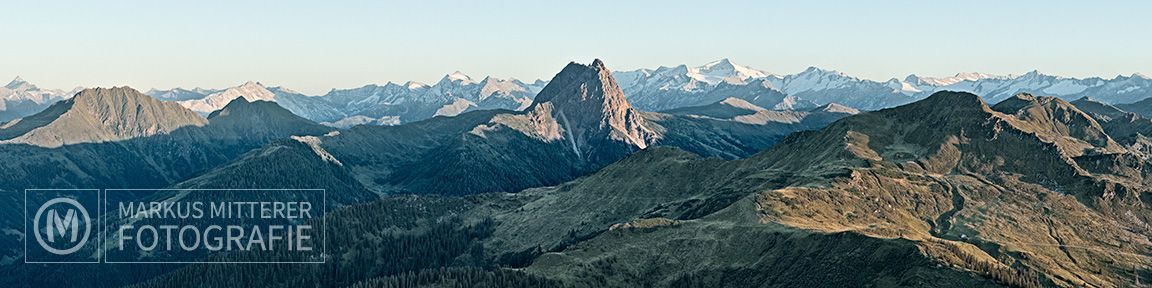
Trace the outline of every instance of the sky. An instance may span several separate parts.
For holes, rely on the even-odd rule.
[[[948,76],[962,71],[1018,75],[1034,69],[1046,74],[1077,77],[1129,75],[1135,72],[1152,75],[1151,1],[831,1],[809,0],[775,1],[372,1],[2,1],[0,8],[0,78],[20,76],[38,86],[52,88],[131,86],[138,89],[185,87],[224,88],[255,80],[269,86],[282,86],[309,94],[321,94],[331,89],[414,80],[431,84],[457,69],[476,78],[487,76],[530,80],[550,78],[570,61],[589,63],[595,58],[603,59],[610,69],[627,70],[684,64],[696,66],[721,58],[777,74],[792,74],[814,66],[878,81],[909,75]]]

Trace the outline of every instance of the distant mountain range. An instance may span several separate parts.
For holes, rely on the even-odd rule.
[[[737,106],[686,108],[674,113],[641,112],[632,106],[605,65],[598,60],[589,65],[571,63],[558,73],[522,111],[500,110],[482,110],[466,112],[454,117],[440,117],[393,127],[360,127],[322,136],[283,141],[266,148],[266,152],[252,153],[217,171],[188,181],[179,187],[218,188],[223,183],[242,183],[246,186],[275,185],[289,179],[326,179],[294,166],[276,166],[272,159],[320,155],[342,174],[360,180],[352,186],[382,194],[406,193],[458,195],[502,191],[518,191],[526,188],[558,184],[589,173],[638,151],[657,145],[676,147],[702,155],[730,159],[748,156],[769,146],[792,132],[818,128],[857,111],[847,109],[816,109],[812,111],[781,113],[744,103]],[[242,172],[255,170],[270,166],[274,171],[252,175]],[[305,153],[301,156],[289,156],[285,153]]]
[[[20,77],[17,77],[6,85],[0,88],[0,122],[3,122],[33,114],[43,110],[55,102],[69,98],[81,89],[79,88],[68,91],[52,89],[42,89],[29,83]]]
[[[182,99],[179,103],[195,111],[206,114],[218,109],[233,99],[243,97],[251,101],[261,100],[278,102],[282,106],[299,115],[327,125],[344,128],[361,124],[392,125],[417,121],[437,116],[454,116],[467,111],[500,109],[515,110],[525,109],[546,82],[525,83],[518,80],[502,80],[490,77],[477,81],[457,71],[446,76],[434,85],[411,82],[402,84],[369,85],[353,89],[333,90],[323,96],[308,96],[283,87],[266,87],[259,83],[249,82],[239,86],[218,91],[208,90],[188,90],[178,89],[161,91],[153,90],[149,94],[159,98]],[[199,97],[195,94],[210,92]]]
[[[993,75],[977,73],[960,73],[950,77],[925,77],[913,75],[881,82],[854,77],[840,72],[812,67],[796,74],[776,74],[736,64],[726,58],[695,67],[685,65],[612,72],[628,100],[641,111],[659,111],[712,104],[727,98],[736,98],[773,110],[804,110],[831,103],[863,110],[877,110],[913,102],[939,91],[957,91],[974,93],[991,102],[998,102],[1021,92],[1053,96],[1070,101],[1086,96],[1108,104],[1134,103],[1152,96],[1152,79],[1139,74],[1108,79],[1096,77],[1082,79],[1047,75],[1034,71],[1019,75]],[[267,87],[254,81],[226,89],[191,89],[151,90],[145,93],[163,101],[175,101],[188,108],[206,115],[238,97],[254,100],[274,101],[296,114],[329,126],[344,128],[356,125],[394,125],[422,120],[438,116],[453,116],[467,111],[497,109],[522,111],[548,82],[541,80],[526,82],[514,79],[505,80],[489,77],[478,80],[455,71],[432,85],[415,82],[375,84],[349,89],[333,90],[323,95],[305,95],[283,87]],[[53,102],[68,98],[77,91],[42,90],[18,78],[0,91],[5,103],[0,103],[0,121],[23,117],[42,110]]]

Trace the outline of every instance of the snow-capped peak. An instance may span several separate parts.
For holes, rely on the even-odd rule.
[[[721,59],[696,67],[690,67],[683,64],[670,67],[662,66],[656,69],[640,69],[629,71],[614,71],[613,75],[621,87],[628,91],[633,91],[650,89],[664,91],[676,90],[685,91],[699,91],[721,83],[738,84],[747,84],[748,80],[766,78],[771,74],[745,66],[738,65],[727,59]]]
[[[885,81],[885,85],[894,90],[907,95],[914,95],[923,91],[915,86],[912,81],[903,81],[893,78],[886,82]],[[916,80],[915,79],[914,75],[910,75],[908,79]]]
[[[796,76],[808,76],[817,75],[821,76],[826,75],[832,75],[849,78],[855,78],[850,76],[844,73],[834,70],[828,70],[819,68],[814,66],[810,66],[800,73],[796,74]]]
[[[740,83],[749,79],[766,78],[769,74],[749,67],[733,64],[729,59],[725,58],[716,61],[710,62],[702,66],[689,69],[690,77],[714,85],[722,81],[732,83]]]
[[[707,63],[700,67],[704,69],[722,69],[731,70],[735,68],[735,65],[727,58],[722,58],[722,59],[714,61]]]
[[[1142,73],[1136,72],[1129,77],[1132,78],[1138,78],[1145,79],[1147,80],[1152,79]]]
[[[1002,79],[1008,77],[983,73],[973,72],[962,72],[950,77],[921,77],[914,74],[910,75],[905,78],[905,81],[913,84],[924,84],[932,86],[947,86],[966,81],[977,81],[985,79]]]
[[[43,104],[52,103],[58,100],[65,99],[70,97],[81,90],[79,87],[71,91],[67,91],[56,89],[42,89],[26,81],[20,77],[16,77],[12,81],[0,89],[0,113],[8,109],[2,100],[17,101],[31,101],[37,104]]]
[[[1011,77],[1014,78],[1023,78],[1027,79],[1034,78],[1042,76],[1047,76],[1038,71],[1039,70],[1034,69],[1022,75],[1020,75],[1016,77]]]
[[[19,76],[18,76],[5,86],[3,87],[10,89],[14,89],[12,90],[18,89],[27,85],[29,85],[29,83],[27,82]]]
[[[233,100],[241,97],[250,102],[261,100],[266,101],[275,101],[275,93],[271,92],[259,82],[250,81],[241,85],[227,89],[223,91],[211,94],[201,99],[179,101],[178,103],[194,111],[202,113],[209,113],[220,109],[224,107]]]
[[[456,71],[447,75],[442,79],[452,82],[475,83],[473,79],[460,71]]]
[[[409,82],[405,82],[403,86],[409,89],[417,89],[428,88],[428,85],[423,83],[412,81],[407,81]]]
[[[997,78],[1003,78],[1003,76],[988,74],[976,72],[962,72],[952,76],[955,78],[972,81],[984,79]]]
[[[243,84],[234,88],[247,89],[266,88],[260,82],[252,81],[248,81]]]

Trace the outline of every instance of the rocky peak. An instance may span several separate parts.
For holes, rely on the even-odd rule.
[[[241,96],[232,100],[224,107],[211,113],[207,118],[209,122],[209,127],[214,128],[216,132],[223,132],[225,136],[244,139],[270,139],[282,137],[286,134],[293,135],[316,135],[328,132],[329,128],[320,125],[299,116],[282,107],[275,102],[269,101],[250,101]]]
[[[214,111],[207,117],[210,120],[220,117],[227,116],[240,111],[250,110],[253,109],[253,102],[243,97],[239,97],[231,100],[222,108],[220,110]]]
[[[917,75],[913,74],[909,74],[909,75],[905,77],[903,81],[909,83],[916,84],[920,84],[921,80],[921,78]]]
[[[1034,80],[1038,79],[1042,77],[1046,77],[1048,75],[1043,74],[1037,70],[1035,69],[1024,74],[1019,76],[1018,79],[1025,80]]]
[[[70,99],[58,102],[44,111],[28,117],[10,128],[6,136],[0,138],[12,138],[4,142],[22,143],[47,147],[56,147],[69,144],[116,141],[168,133],[185,126],[202,126],[207,122],[203,117],[174,103],[161,101],[128,87],[84,89]]]
[[[837,73],[836,71],[832,70],[827,70],[813,66],[810,66],[800,73],[798,74],[832,74]]]
[[[599,142],[606,140],[620,141],[642,149],[647,147],[656,137],[655,133],[648,127],[638,111],[634,109],[624,96],[623,92],[614,79],[610,71],[601,60],[596,59],[589,66],[573,62],[569,64],[546,85],[527,109],[528,113],[547,113],[552,115],[567,132],[568,138],[572,138],[574,149],[581,153],[593,148]]]

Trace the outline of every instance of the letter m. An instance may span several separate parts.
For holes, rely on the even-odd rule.
[[[47,237],[49,242],[55,242],[55,236],[58,232],[63,237],[67,231],[71,230],[71,242],[77,241],[78,235],[78,220],[74,209],[68,209],[63,218],[59,216],[56,210],[50,210],[47,217],[47,221],[45,229],[47,230]]]

